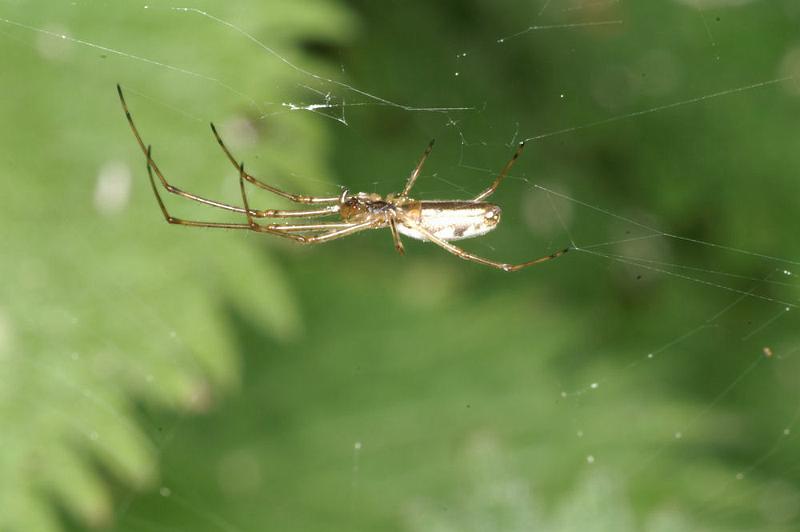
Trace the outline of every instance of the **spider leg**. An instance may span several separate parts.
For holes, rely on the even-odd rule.
[[[516,151],[510,160],[506,164],[490,186],[475,197],[472,201],[481,201],[493,194],[500,184],[504,179],[517,159],[521,154],[524,148],[525,143],[521,141]]]
[[[315,236],[295,235],[291,231],[318,230],[326,228],[328,224],[312,224],[303,226],[295,225],[261,225],[256,223],[249,208],[245,185],[245,175],[244,164],[240,162],[238,166],[240,173],[240,188],[245,211],[248,221],[247,225],[252,231],[274,234],[293,239],[302,244],[317,244],[340,238],[368,229],[376,228],[380,221],[372,220],[363,223],[345,224],[329,224],[338,228]]]
[[[151,160],[151,146],[146,147],[146,154],[148,159],[147,168],[149,178],[153,192],[162,213],[166,221],[171,224],[200,227],[212,227],[234,229],[244,229],[251,230],[249,224],[243,223],[228,223],[208,222],[185,220],[174,217],[169,213],[158,191],[150,162]]]
[[[166,221],[171,224],[198,227],[233,229],[253,231],[271,234],[286,238],[302,244],[310,244],[319,243],[349,235],[359,231],[374,227],[374,222],[358,224],[343,224],[337,223],[327,224],[281,225],[274,224],[265,226],[259,225],[254,222],[250,223],[227,223],[186,220],[174,217],[169,213],[158,191],[150,162],[151,149],[149,146],[146,152],[148,156],[147,170],[151,186],[159,206]],[[316,231],[326,229],[333,229],[323,234],[312,236],[291,234],[295,231]],[[243,208],[243,212],[250,213],[249,208],[246,212]],[[252,216],[247,215],[252,221]]]
[[[301,243],[308,243],[309,237],[302,235],[297,235],[281,230],[283,228],[295,227],[290,225],[282,225],[260,226],[256,229],[249,223],[228,223],[187,220],[174,217],[169,213],[158,191],[153,171],[149,161],[151,154],[151,148],[148,146],[147,150],[148,160],[147,170],[152,189],[156,198],[158,204],[166,221],[171,224],[195,227],[222,228],[227,229],[236,229],[269,233]],[[317,224],[317,229],[321,229],[326,224]],[[304,229],[309,230],[314,228],[305,225]],[[336,226],[340,224],[330,224]]]
[[[118,93],[129,124],[138,143],[143,152],[147,156],[148,164],[156,175],[164,188],[171,193],[202,204],[238,213],[244,213],[244,209],[224,203],[208,199],[185,191],[172,185],[168,182],[156,163],[152,158],[149,147],[146,148],[142,138],[132,118],[122,92],[121,87],[117,85]],[[253,216],[260,218],[266,218],[273,217],[280,218],[325,216],[337,213],[340,208],[337,204],[323,208],[309,211],[293,210],[283,210],[269,209],[252,211]]]
[[[309,204],[318,203],[339,203],[339,196],[333,197],[318,197],[289,193],[276,188],[261,181],[248,173],[245,173],[243,178],[258,187],[271,192],[277,195],[297,203]],[[223,141],[214,124],[210,124],[213,133],[218,143],[228,158],[237,169],[239,165],[234,157]]]
[[[301,243],[306,244],[315,244],[322,243],[348,236],[365,230],[379,228],[375,221],[370,221],[350,225],[349,227],[337,229],[313,236],[304,236]],[[291,230],[292,225],[274,225],[266,227],[270,229],[270,232],[276,232],[275,234],[281,233],[282,230]]]
[[[395,248],[400,255],[404,255],[405,253],[404,247],[402,242],[396,226],[396,221],[393,217],[390,221],[390,227],[393,240]]]
[[[517,271],[526,267],[535,265],[559,257],[567,252],[569,248],[558,251],[552,254],[529,261],[517,264],[512,264],[504,263],[481,257],[468,252],[434,235],[426,229],[418,225],[413,225],[414,229],[423,235],[429,240],[434,243],[460,258],[506,271]]]
[[[249,212],[253,217],[260,218],[283,218],[306,217],[322,217],[337,214],[340,208],[338,204],[311,210],[292,210],[270,209],[253,209]],[[154,160],[150,159],[150,164],[164,187],[169,192],[177,195],[203,204],[233,212],[244,214],[245,210],[243,208],[201,197],[195,194],[184,191],[170,184],[165,178],[159,169],[157,164]]]
[[[299,232],[341,229],[351,227],[356,224],[352,223],[341,222],[335,223],[302,224],[273,224],[269,226],[285,232]]]
[[[410,175],[403,190],[399,195],[399,197],[406,197],[415,183],[420,173],[427,158],[431,152],[436,139],[432,139],[423,153],[417,165]]]

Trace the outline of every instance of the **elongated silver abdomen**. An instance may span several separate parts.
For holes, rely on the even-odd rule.
[[[483,235],[494,229],[500,221],[501,210],[498,206],[488,203],[464,201],[420,201],[403,206],[406,222],[398,225],[397,229],[402,235],[421,240],[427,240],[413,225],[417,224],[437,237],[447,241],[465,239]]]

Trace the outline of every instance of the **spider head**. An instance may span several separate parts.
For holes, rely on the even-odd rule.
[[[352,197],[345,198],[341,201],[339,210],[341,218],[345,221],[350,221],[363,211],[357,197],[350,196]]]
[[[340,203],[340,215],[343,220],[351,222],[363,221],[368,215],[372,213],[373,207],[376,202],[380,200],[380,196],[376,194],[372,194],[358,193],[360,194],[343,197]]]

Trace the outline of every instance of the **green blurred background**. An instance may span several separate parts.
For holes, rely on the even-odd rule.
[[[796,331],[799,173],[800,11],[795,0],[598,2],[576,0],[396,2],[318,0],[188,4],[90,1],[34,2],[0,1],[0,257],[0,528],[1,532],[101,529],[124,531],[567,531],[800,530],[800,343]],[[573,242],[580,251],[512,275],[459,260],[433,245],[406,240],[406,257],[395,254],[388,231],[364,234],[322,246],[299,247],[261,235],[167,226],[147,184],[144,162],[121,112],[114,83],[123,85],[134,117],[160,166],[178,187],[238,204],[237,174],[214,143],[207,124],[213,120],[251,172],[284,189],[314,194],[399,191],[430,137],[438,141],[414,192],[423,199],[461,199],[483,190],[523,138],[533,139],[494,199],[505,211],[499,231],[463,246],[489,258],[513,261],[541,256]],[[239,220],[165,194],[172,213],[191,219]],[[264,207],[284,204],[255,190],[250,201]]]

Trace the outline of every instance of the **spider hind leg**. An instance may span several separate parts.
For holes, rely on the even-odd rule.
[[[517,149],[511,159],[506,164],[490,186],[474,198],[472,200],[478,202],[485,199],[495,192],[499,185],[503,181],[514,164],[523,151],[525,145],[524,141],[519,144]]]
[[[549,255],[521,263],[515,264],[504,263],[478,256],[450,243],[438,237],[426,229],[417,224],[414,228],[420,233],[425,236],[426,239],[462,259],[474,262],[509,272],[516,271],[557,258],[568,252],[569,248],[563,249]]]
[[[397,197],[406,197],[415,183],[425,163],[427,158],[430,155],[436,139],[432,139],[423,153],[417,165],[410,175],[406,183],[402,192]]]
[[[405,255],[405,250],[397,228],[397,224],[395,219],[391,219],[389,226],[390,226],[392,236],[394,245],[397,252],[401,255]]]

